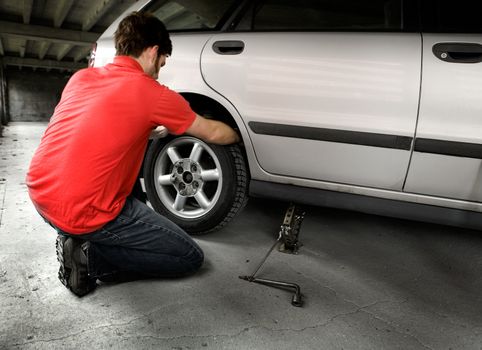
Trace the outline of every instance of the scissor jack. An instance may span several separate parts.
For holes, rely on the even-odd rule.
[[[291,302],[293,306],[301,307],[303,303],[300,287],[298,284],[275,280],[258,278],[257,279],[256,275],[266,261],[269,256],[276,246],[279,244],[278,251],[291,254],[297,254],[298,250],[301,245],[298,240],[301,224],[304,218],[305,212],[304,212],[291,203],[287,210],[282,224],[280,230],[278,238],[269,250],[255,270],[250,276],[239,276],[239,278],[247,281],[275,287],[294,290],[294,294]]]

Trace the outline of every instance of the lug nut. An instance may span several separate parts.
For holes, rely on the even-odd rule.
[[[186,187],[187,186],[183,183],[181,183],[180,182],[179,187],[181,191],[185,189]]]
[[[193,164],[191,167],[191,172],[196,172],[197,170],[197,166]]]
[[[184,170],[183,167],[179,166],[177,169],[178,174],[182,174]]]
[[[199,187],[199,183],[196,181],[195,180],[192,184],[192,185],[194,188],[198,188]]]

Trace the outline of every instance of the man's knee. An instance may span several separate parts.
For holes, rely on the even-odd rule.
[[[203,252],[200,248],[192,250],[194,251],[189,260],[192,267],[191,272],[195,272],[201,268],[204,262],[204,256]]]

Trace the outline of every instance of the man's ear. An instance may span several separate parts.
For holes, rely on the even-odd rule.
[[[156,46],[149,47],[149,56],[151,60],[155,61],[157,59],[159,47],[158,45],[154,45]]]

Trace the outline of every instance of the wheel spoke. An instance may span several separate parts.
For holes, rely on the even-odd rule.
[[[208,169],[210,170],[205,170],[201,172],[201,176],[204,182],[205,181],[215,181],[219,180],[219,173],[218,169]]]
[[[150,164],[149,183],[150,198],[154,200],[157,194],[159,202],[152,200],[152,205],[157,208],[156,204],[161,205],[158,209],[162,211],[166,210],[176,218],[183,220],[198,219],[203,218],[215,208],[220,205],[231,205],[229,198],[226,204],[217,202],[226,200],[222,195],[225,186],[240,186],[237,182],[232,185],[230,180],[226,185],[225,180],[224,166],[233,166],[220,157],[216,149],[198,139],[188,136],[180,136],[169,141],[159,149],[154,150],[157,158]]]
[[[168,155],[170,159],[173,164],[180,160],[181,158],[178,152],[177,152],[176,148],[172,147],[169,147],[167,150],[167,155]]]
[[[202,151],[203,153],[203,148],[201,144],[197,142],[194,144],[189,157],[192,160],[198,162],[200,158]]]
[[[195,199],[200,206],[201,208],[205,209],[209,207],[210,203],[209,199],[208,199],[203,191],[198,191],[194,196]]]
[[[160,175],[158,178],[158,184],[163,186],[172,185],[171,179],[171,175],[169,174],[165,175]]]
[[[175,200],[173,204],[173,208],[178,211],[179,211],[183,210],[187,199],[187,197],[183,196],[182,196],[179,194],[177,194]]]

